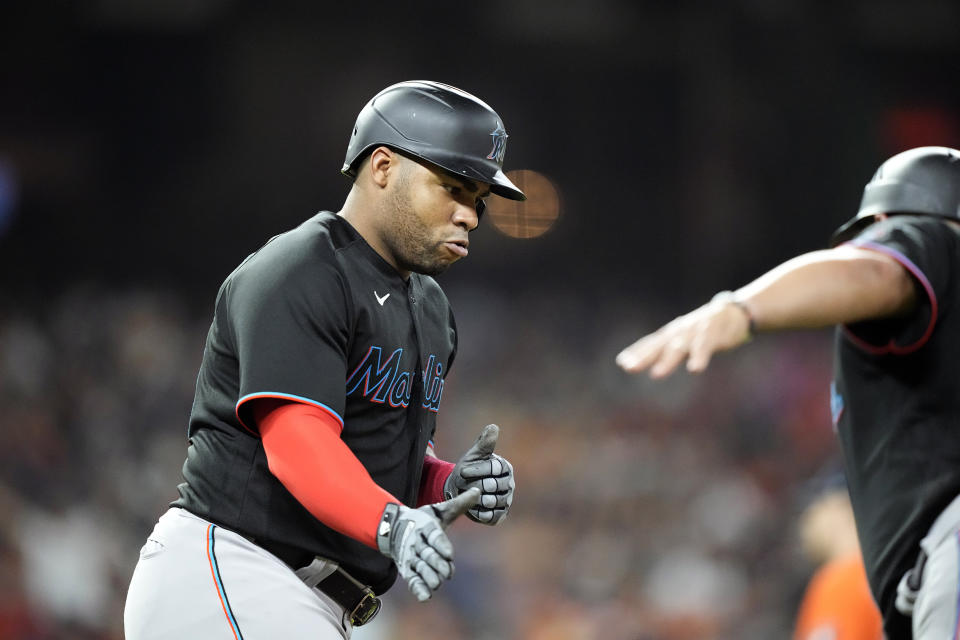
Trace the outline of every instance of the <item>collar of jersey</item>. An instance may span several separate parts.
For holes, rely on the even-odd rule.
[[[359,245],[363,252],[367,257],[369,262],[374,266],[385,276],[395,281],[405,287],[409,285],[409,280],[402,277],[400,273],[369,245],[365,238],[342,216],[336,216],[338,221],[353,240],[350,245]],[[415,274],[411,273],[411,280]]]

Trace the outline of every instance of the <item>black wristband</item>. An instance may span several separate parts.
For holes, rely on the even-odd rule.
[[[379,551],[385,555],[390,555],[390,541],[394,526],[395,526],[399,511],[399,505],[396,503],[389,503],[385,508],[377,529],[376,539]]]

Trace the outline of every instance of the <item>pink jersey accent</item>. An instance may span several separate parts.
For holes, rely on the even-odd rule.
[[[843,325],[844,335],[859,348],[874,355],[883,355],[887,354],[904,355],[912,353],[918,350],[929,340],[937,321],[938,315],[938,303],[936,295],[931,284],[926,276],[918,266],[901,253],[882,245],[870,242],[849,242],[848,245],[885,254],[897,261],[922,285],[930,302],[931,314],[929,323],[923,334],[918,340],[911,344],[903,346],[898,345],[891,339],[887,345],[873,345],[865,341],[852,332],[847,325]]]

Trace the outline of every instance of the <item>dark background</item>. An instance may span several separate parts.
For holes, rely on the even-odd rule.
[[[12,609],[9,637],[118,637],[119,611],[137,550],[177,483],[191,389],[216,289],[225,275],[260,243],[322,209],[338,210],[350,184],[339,172],[356,112],[379,90],[403,79],[432,79],[462,87],[495,106],[510,133],[505,169],[532,169],[549,176],[561,193],[561,215],[554,228],[536,240],[511,239],[486,224],[474,234],[470,258],[440,278],[458,313],[462,345],[444,409],[454,434],[445,456],[452,459],[487,420],[502,423],[505,450],[528,488],[528,512],[488,535],[505,541],[489,550],[504,567],[470,591],[468,568],[448,599],[419,608],[397,596],[394,637],[428,637],[426,629],[467,637],[580,638],[601,632],[608,638],[762,638],[787,633],[808,567],[790,536],[809,479],[836,462],[825,397],[829,376],[829,333],[759,340],[747,355],[721,359],[715,374],[656,385],[619,374],[612,358],[627,343],[723,289],[738,287],[791,255],[823,247],[833,229],[856,212],[863,185],[886,156],[920,144],[960,145],[960,5],[952,0],[662,2],[507,0],[467,3],[258,3],[235,0],[28,2],[4,10],[0,34],[0,397],[5,405],[5,609]],[[90,522],[113,521],[115,544],[96,621],[37,596],[44,584],[19,526],[38,513],[57,523],[79,502]],[[743,598],[719,612],[696,602],[679,614],[653,597],[649,581],[676,530],[684,531],[699,554],[727,567],[719,592],[742,590]],[[589,552],[594,535],[634,540],[609,570],[602,598],[573,576],[555,599],[505,614],[493,593],[517,595],[565,581],[540,565],[507,576],[524,549],[541,548],[561,567],[572,549]],[[671,530],[669,515],[721,483],[709,470],[738,477],[735,498],[764,515],[743,541],[703,542],[690,520]],[[633,487],[601,511],[577,511],[576,527],[565,518],[568,500],[610,495],[610,486]],[[703,485],[678,462],[644,484],[658,458],[685,460],[687,438],[695,460],[722,458],[717,468],[701,463]],[[474,607],[507,620],[493,633],[465,611]],[[619,602],[623,630],[610,622],[609,603]],[[559,540],[540,530],[548,524],[567,533]],[[133,493],[134,476],[150,487]]]
[[[785,256],[822,245],[831,229],[854,212],[862,185],[885,156],[906,146],[957,143],[957,6],[949,1],[828,3],[776,2],[498,2],[397,6],[208,0],[161,2],[105,0],[87,3],[32,3],[4,21],[0,150],[19,192],[19,203],[7,214],[0,252],[4,286],[13,290],[56,290],[81,277],[130,285],[156,281],[205,297],[243,253],[321,208],[339,208],[349,183],[338,174],[350,128],[359,108],[379,89],[402,79],[437,79],[465,88],[494,105],[509,127],[507,168],[534,168],[556,180],[563,197],[563,219],[551,235],[536,243],[489,238],[458,275],[510,286],[530,278],[620,288],[627,273],[640,293],[686,302],[722,286],[731,286]]]

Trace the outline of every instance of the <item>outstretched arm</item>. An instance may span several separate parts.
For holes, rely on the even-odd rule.
[[[687,371],[697,373],[706,369],[714,353],[735,348],[748,341],[752,332],[820,328],[832,325],[892,316],[909,311],[917,301],[912,279],[906,269],[890,256],[874,251],[845,245],[833,249],[811,252],[785,262],[738,290],[727,295],[719,295],[706,304],[674,320],[624,349],[617,357],[617,364],[630,373],[648,372],[653,379],[670,375],[685,359]]]

